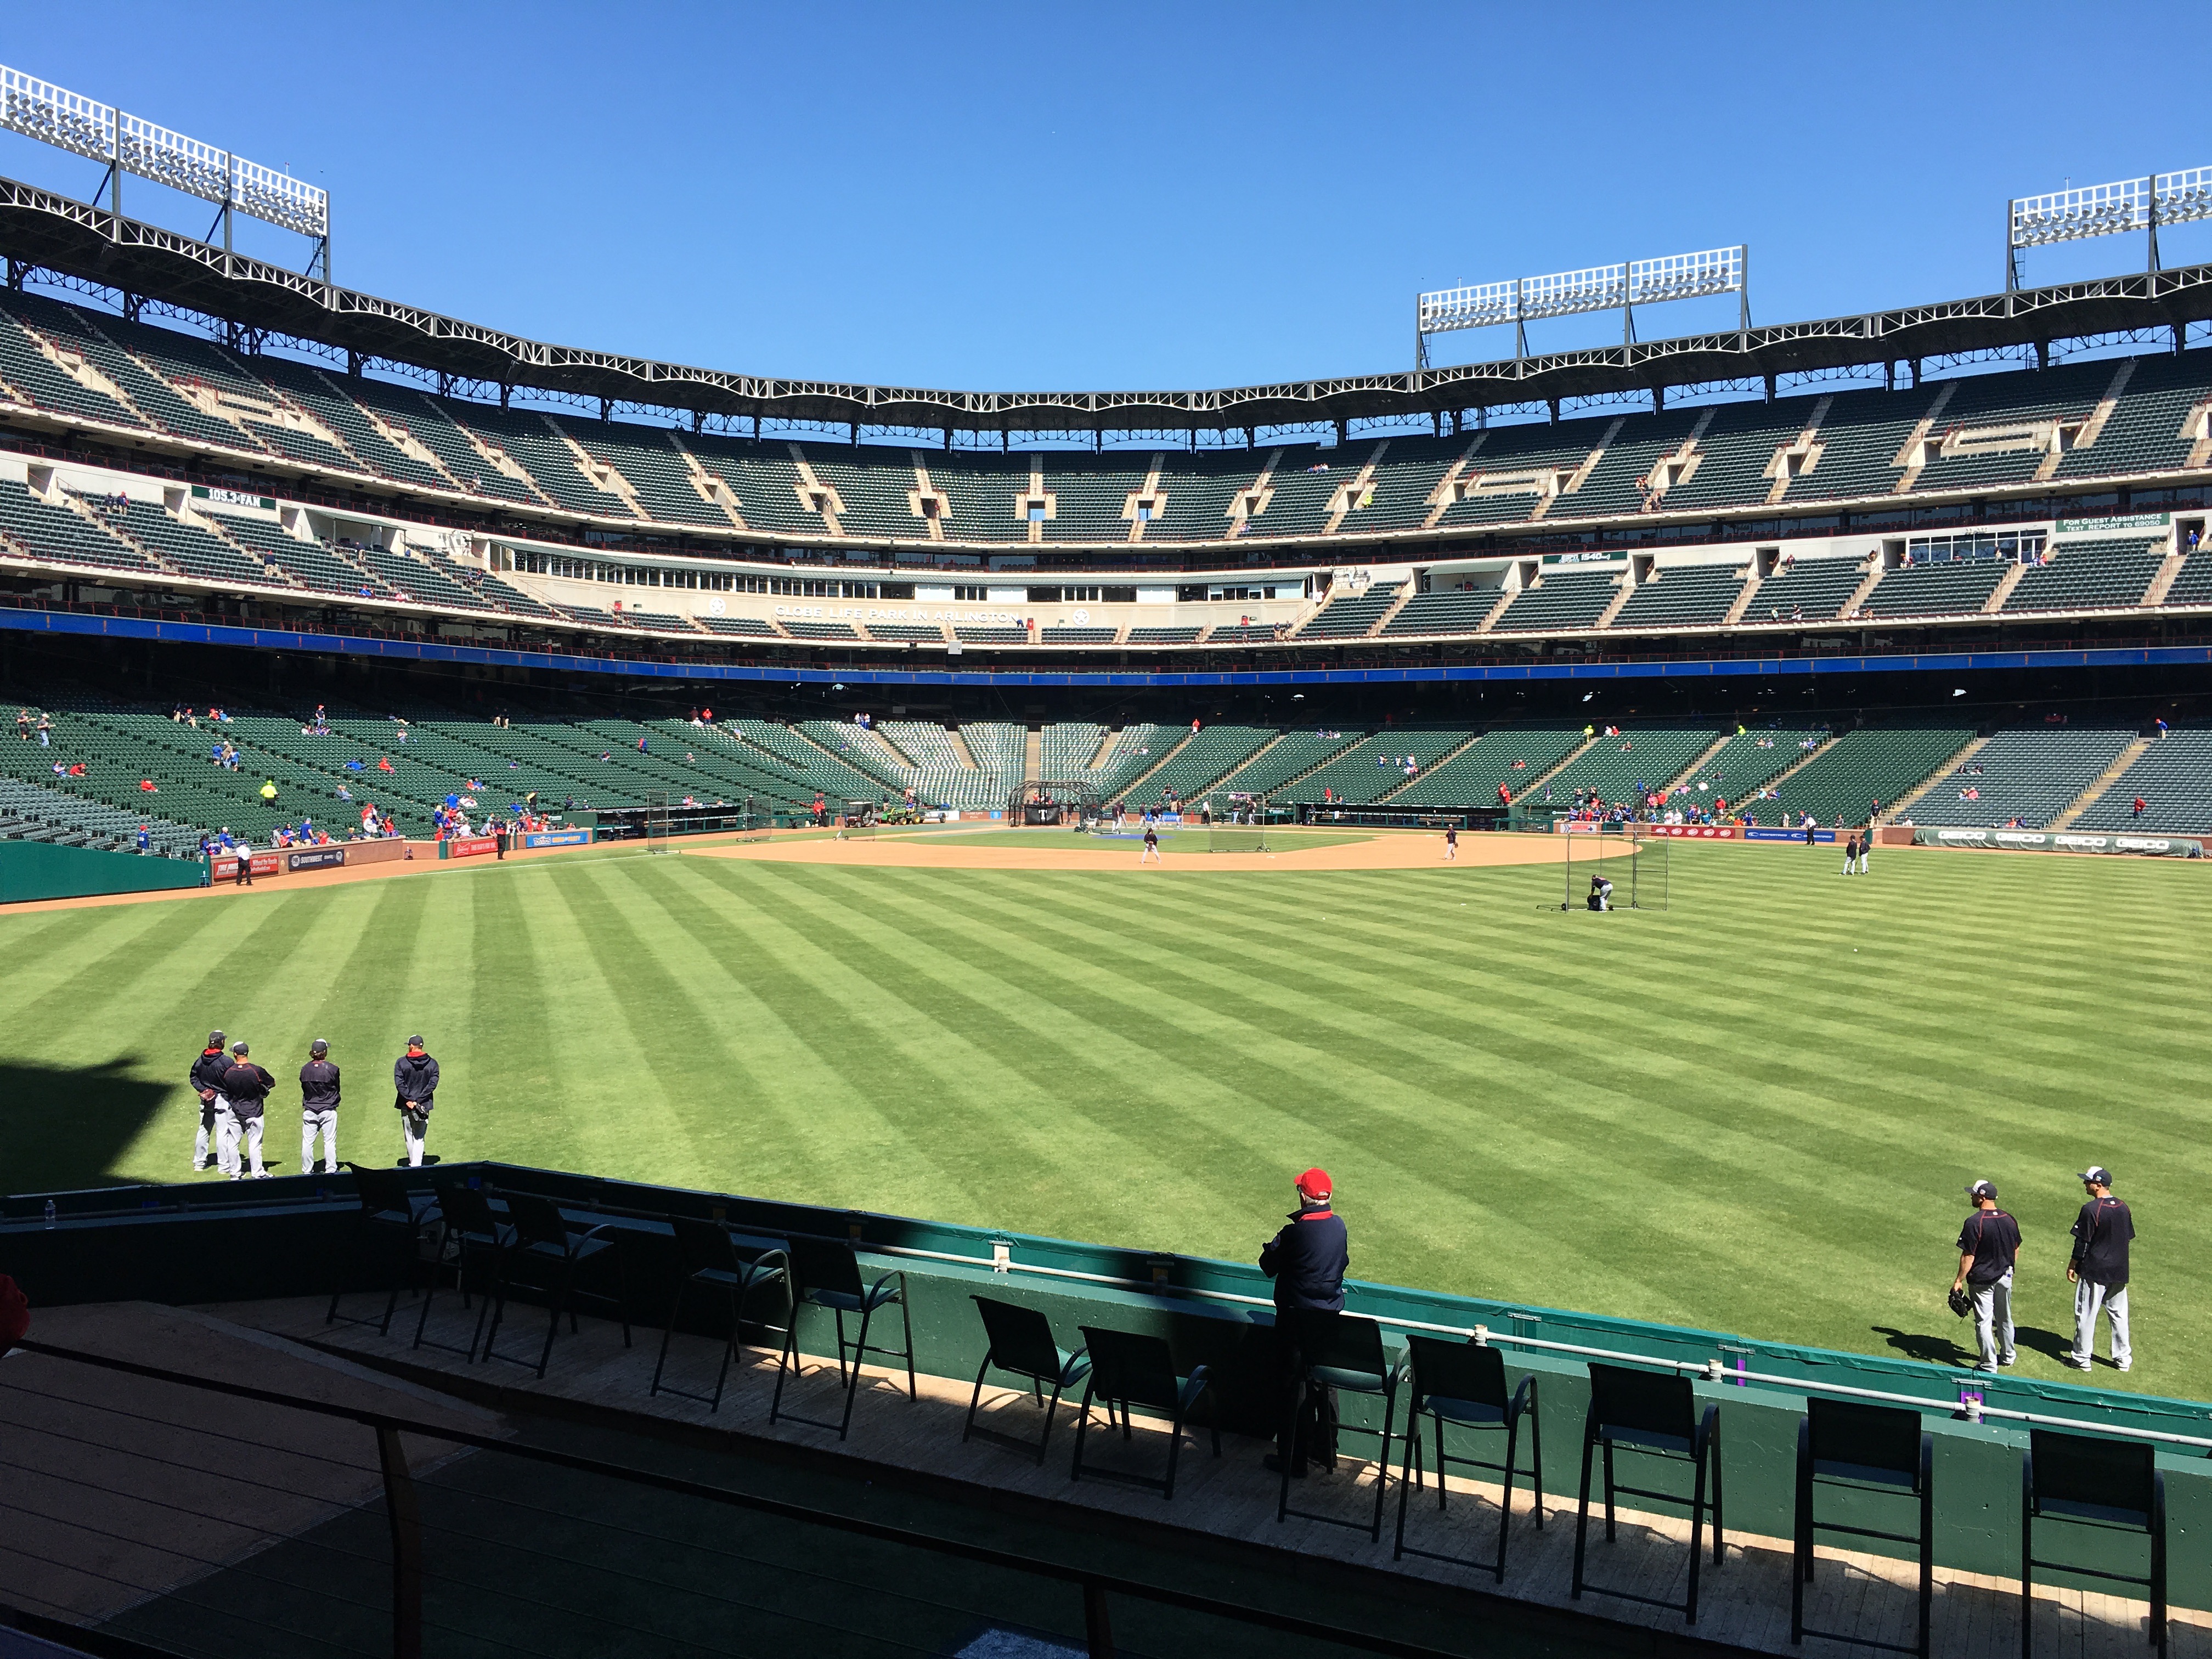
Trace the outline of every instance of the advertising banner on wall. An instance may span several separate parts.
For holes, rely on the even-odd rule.
[[[2195,838],[1984,829],[1949,829],[1921,827],[1916,830],[1916,843],[1921,845],[1976,848],[2193,858],[2204,856],[2202,842]]]
[[[1733,840],[1746,833],[1735,825],[1689,824],[1675,825],[1656,824],[1641,827],[1639,833],[1667,838],[1708,840]]]
[[[454,837],[440,842],[440,857],[445,859],[459,859],[494,854],[499,848],[496,836]]]
[[[592,839],[592,830],[589,829],[573,829],[554,831],[527,832],[520,837],[521,845],[526,848],[568,846],[589,844]]]
[[[343,866],[347,860],[347,850],[343,845],[306,848],[288,852],[284,856],[286,869],[295,872]]]

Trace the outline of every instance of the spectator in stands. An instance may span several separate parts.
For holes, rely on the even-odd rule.
[[[1966,1289],[1971,1294],[1979,1358],[1976,1370],[1990,1373],[2015,1363],[2014,1330],[2011,1305],[2014,1267],[2022,1238],[2016,1219],[1997,1207],[1997,1189],[1987,1180],[1977,1180],[1966,1188],[1977,1208],[1965,1222],[1958,1243],[1960,1261],[1952,1291]]]
[[[2168,735],[2169,729],[2167,722],[2162,718],[2159,718],[2154,722],[2156,728],[2156,737],[2162,738]]]
[[[311,1042],[309,1059],[299,1073],[302,1101],[302,1137],[300,1173],[317,1173],[316,1154],[318,1134],[321,1136],[323,1154],[320,1173],[335,1174],[337,1167],[335,1148],[336,1118],[340,1101],[341,1079],[339,1067],[328,1060],[328,1041],[319,1038]]]
[[[226,1176],[234,1182],[243,1177],[245,1164],[250,1163],[252,1179],[268,1178],[262,1159],[264,1101],[276,1081],[270,1073],[249,1060],[249,1045],[243,1039],[232,1044],[233,1062],[223,1075],[222,1095],[228,1106],[227,1119],[218,1124],[222,1134],[217,1162]]]
[[[2129,1205],[2112,1195],[2112,1176],[2106,1168],[2094,1164],[2080,1175],[2087,1196],[2071,1231],[2074,1242],[2067,1277],[2075,1288],[2075,1341],[2065,1359],[2069,1365],[2085,1371],[2092,1367],[2098,1314],[2101,1309],[2109,1322],[2112,1360],[2119,1371],[2129,1371],[2132,1364],[2128,1299],[2129,1246],[2135,1234]]]
[[[20,708],[16,722],[20,739],[27,743],[30,740],[31,718],[27,708]]]
[[[221,1030],[210,1031],[206,1047],[195,1059],[188,1073],[189,1083],[198,1099],[201,1117],[196,1136],[192,1167],[195,1172],[206,1170],[212,1161],[219,1116],[225,1110],[221,1094],[222,1079],[229,1066],[224,1047],[226,1036]]]
[[[38,719],[35,729],[40,747],[50,747],[52,723],[49,716],[42,711]]]
[[[2140,819],[2147,809],[2147,800],[2139,795],[2133,799],[2131,809],[2131,819]]]
[[[143,823],[138,829],[136,839],[137,850],[140,855],[146,855],[150,851],[150,827]]]
[[[1303,1477],[1310,1461],[1334,1468],[1335,1419],[1328,1391],[1311,1382],[1304,1354],[1319,1351],[1344,1305],[1343,1279],[1349,1267],[1347,1229],[1333,1211],[1333,1183],[1327,1171],[1315,1167],[1297,1176],[1295,1185],[1297,1207],[1277,1234],[1261,1251],[1259,1265],[1273,1283],[1280,1431],[1276,1452],[1264,1460],[1268,1469]]]
[[[422,1165],[428,1121],[434,1104],[434,1096],[440,1079],[439,1062],[427,1054],[423,1038],[418,1034],[409,1037],[405,1053],[394,1063],[395,1106],[402,1116],[404,1145],[410,1167]]]

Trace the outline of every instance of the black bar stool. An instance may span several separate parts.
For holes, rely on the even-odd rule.
[[[1210,1386],[1209,1367],[1195,1364],[1188,1378],[1177,1376],[1170,1343],[1158,1337],[1085,1326],[1080,1328],[1092,1366],[1078,1422],[1071,1481],[1079,1481],[1085,1474],[1158,1489],[1164,1500],[1171,1500],[1186,1419]],[[1093,1399],[1106,1403],[1109,1431],[1114,1427],[1116,1406],[1125,1441],[1133,1439],[1129,1407],[1139,1404],[1168,1416],[1170,1437],[1165,1476],[1160,1480],[1084,1462],[1083,1451]],[[1221,1449],[1218,1403],[1211,1408],[1212,1455],[1218,1460]]]
[[[1933,1580],[1933,1437],[1923,1431],[1916,1411],[1814,1397],[1808,1399],[1807,1415],[1801,1424],[1796,1463],[1790,1640],[1794,1645],[1812,1636],[1929,1658]],[[1919,1570],[1917,1638],[1911,1644],[1894,1644],[1807,1626],[1803,1620],[1804,1587],[1814,1577],[1817,1532],[1917,1544]],[[1814,1506],[1816,1485],[1850,1493],[1909,1496],[1917,1499],[1917,1533],[1910,1534],[1816,1519]]]
[[[579,1329],[574,1304],[579,1298],[607,1304],[621,1320],[625,1348],[632,1344],[618,1249],[609,1223],[572,1233],[557,1205],[547,1197],[508,1192],[503,1195],[516,1238],[501,1255],[489,1329],[483,1346],[483,1358],[529,1365],[528,1359],[496,1353],[495,1344],[510,1289],[516,1280],[518,1267],[542,1270],[546,1281],[535,1286],[548,1294],[549,1323],[535,1370],[541,1381],[545,1375],[562,1312],[568,1314],[573,1334]],[[600,1263],[612,1269],[615,1279],[614,1291],[585,1291],[576,1286],[580,1270]]]
[[[1723,1549],[1722,1470],[1718,1406],[1707,1406],[1700,1416],[1692,1384],[1686,1376],[1650,1372],[1592,1362],[1589,1366],[1592,1392],[1585,1426],[1571,1595],[1579,1600],[1586,1588],[1614,1597],[1684,1613],[1686,1625],[1697,1622],[1703,1523],[1709,1508],[1711,1516],[1714,1565],[1721,1565]],[[1607,1541],[1616,1540],[1615,1498],[1620,1493],[1673,1503],[1685,1502],[1681,1495],[1617,1484],[1614,1471],[1615,1448],[1692,1466],[1690,1556],[1686,1600],[1677,1602],[1586,1583],[1584,1565],[1592,1462],[1601,1445],[1603,1449],[1603,1493]]]
[[[1300,1345],[1299,1370],[1304,1389],[1327,1402],[1331,1390],[1380,1398],[1384,1407],[1382,1429],[1346,1428],[1330,1413],[1334,1431],[1375,1436],[1379,1443],[1376,1461],[1376,1486],[1372,1519],[1364,1523],[1290,1506],[1292,1457],[1283,1456],[1278,1522],[1293,1516],[1369,1532],[1372,1541],[1380,1542],[1394,1430],[1395,1399],[1405,1366],[1390,1361],[1384,1348],[1379,1325],[1371,1318],[1340,1313],[1295,1321],[1287,1334]],[[1283,1444],[1294,1450],[1299,1399],[1293,1395],[1290,1431]]]
[[[963,1430],[963,1444],[974,1433],[981,1388],[988,1370],[996,1368],[1031,1381],[1035,1398],[1045,1414],[1035,1458],[1042,1465],[1054,1417],[1064,1389],[1085,1379],[1091,1364],[1084,1349],[1071,1352],[1058,1346],[1048,1317],[1039,1310],[977,1295],[973,1297],[988,1339],[986,1356],[978,1373]],[[986,1429],[985,1437],[1027,1449],[1027,1443]],[[1043,1395],[1048,1382],[1052,1390],[1048,1403]]]
[[[788,1259],[784,1250],[769,1250],[748,1263],[739,1254],[731,1233],[719,1223],[690,1218],[670,1217],[679,1257],[679,1273],[648,1397],[665,1392],[710,1405],[710,1411],[718,1411],[731,1364],[738,1355],[745,1308],[756,1292],[788,1279]],[[666,1384],[662,1379],[673,1333],[679,1322],[686,1298],[696,1289],[726,1300],[730,1322],[712,1395]]]
[[[848,1242],[799,1237],[791,1238],[790,1271],[793,1304],[771,1403],[771,1424],[783,1418],[836,1431],[841,1440],[847,1437],[859,1385],[862,1358],[868,1352],[905,1360],[911,1399],[919,1401],[913,1356],[911,1319],[903,1273],[895,1269],[883,1273],[872,1285],[863,1282],[854,1248]],[[811,1305],[835,1315],[838,1370],[846,1397],[841,1419],[834,1423],[780,1412],[787,1367],[793,1375],[799,1371],[797,1331],[800,1306]],[[904,1347],[896,1351],[868,1341],[874,1315],[891,1304],[898,1307],[903,1322]],[[856,1339],[847,1342],[844,1320],[849,1313],[860,1317]]]
[[[425,1239],[433,1241],[432,1261],[442,1251],[443,1213],[434,1194],[410,1193],[404,1176],[396,1170],[374,1168],[348,1163],[343,1165],[354,1176],[361,1206],[345,1267],[342,1268],[326,1313],[326,1323],[344,1322],[375,1327],[381,1336],[388,1334],[401,1290],[410,1288],[422,1258]],[[399,1263],[391,1282],[386,1310],[380,1318],[340,1315],[338,1310],[346,1279],[366,1255],[382,1255],[397,1253]]]
[[[1419,1419],[1425,1415],[1434,1419],[1439,1512],[1446,1508],[1446,1471],[1452,1465],[1499,1470],[1504,1478],[1496,1558],[1490,1565],[1497,1582],[1504,1583],[1521,1422],[1527,1417],[1532,1444],[1532,1481],[1536,1528],[1543,1528],[1544,1510],[1536,1376],[1528,1376],[1509,1394],[1501,1351],[1493,1347],[1413,1334],[1407,1338],[1412,1382],[1394,1559],[1407,1555],[1473,1566],[1484,1563],[1408,1546],[1405,1541],[1410,1490],[1423,1479]],[[1502,1431],[1505,1437],[1504,1462],[1446,1453],[1446,1422],[1469,1429]]]
[[[2035,1429],[2023,1464],[2021,1642],[2022,1659],[2030,1659],[2033,1649],[2032,1571],[2038,1566],[2060,1568],[2070,1573],[2147,1588],[2149,1596],[2149,1642],[2163,1659],[2167,1650],[2166,1510],[2163,1474],[2156,1469],[2152,1444]],[[2148,1537],[2149,1573],[2138,1576],[2039,1559],[2033,1553],[2037,1520],[2064,1522],[2101,1533],[2142,1533]]]
[[[499,1219],[483,1190],[455,1183],[440,1189],[440,1203],[447,1218],[441,1259],[451,1256],[465,1310],[471,1304],[471,1272],[475,1263],[489,1256],[493,1285],[498,1283],[504,1252],[515,1243],[514,1228]],[[469,1342],[465,1346],[428,1340],[424,1334],[428,1316],[436,1291],[437,1275],[434,1273],[420,1313],[413,1347],[428,1346],[473,1359],[492,1297],[486,1289]]]

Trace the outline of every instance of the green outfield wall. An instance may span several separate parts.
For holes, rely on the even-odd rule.
[[[194,888],[205,884],[206,868],[198,861],[122,854],[19,840],[0,840],[0,903]]]

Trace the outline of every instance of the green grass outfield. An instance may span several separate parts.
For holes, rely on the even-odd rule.
[[[244,1036],[287,1083],[319,1034],[347,1072],[341,1154],[386,1160],[398,1152],[388,1066],[410,1030],[423,1030],[445,1069],[434,1150],[1154,1248],[1249,1259],[1285,1209],[1291,1174],[1316,1162],[1335,1172],[1358,1276],[1851,1348],[1946,1358],[1961,1328],[1942,1306],[1969,1177],[1994,1178],[2027,1237],[2017,1294],[2025,1372],[2051,1376],[2070,1317],[2064,1232],[2081,1194],[2071,1172],[2103,1161],[2136,1208],[2136,1370],[2118,1383],[2201,1398],[2212,1393],[2212,1227],[2207,1220],[2205,987],[2212,974],[2212,866],[2002,854],[1886,853],[1869,878],[1843,879],[1832,848],[1674,846],[1668,914],[1559,914],[1557,866],[1359,873],[875,871],[629,853],[476,867],[319,889],[0,916],[0,1183],[13,1190],[185,1177],[196,1107],[182,1080],[210,1024]],[[279,1096],[267,1146],[283,1171],[297,1158],[296,1120]]]

